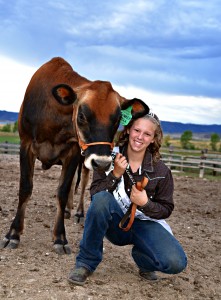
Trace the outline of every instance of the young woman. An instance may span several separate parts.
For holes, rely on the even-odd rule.
[[[71,283],[83,285],[88,277],[95,271],[98,265],[102,261],[103,247],[103,240],[105,236],[111,243],[121,246],[132,244],[132,256],[142,278],[149,280],[155,280],[158,278],[155,271],[159,271],[169,274],[176,274],[184,270],[187,264],[187,258],[181,246],[173,234],[170,227],[164,219],[168,218],[174,209],[173,194],[174,185],[170,169],[160,160],[160,155],[159,150],[161,146],[163,135],[159,119],[156,115],[151,113],[135,120],[131,120],[121,133],[118,144],[119,146],[113,165],[113,171],[100,173],[94,172],[90,190],[92,198],[92,201],[88,210],[85,222],[83,237],[80,243],[80,249],[76,259],[76,264],[74,269],[70,273],[68,279]],[[137,208],[134,221],[129,231],[125,231],[118,226],[121,220],[131,203],[135,204]],[[140,191],[133,182],[141,182],[144,177],[148,179],[148,183]]]

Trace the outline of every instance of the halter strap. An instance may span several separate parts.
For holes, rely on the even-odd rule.
[[[110,145],[111,149],[111,151],[114,147],[114,142],[99,142],[85,143],[79,138],[79,134],[78,136],[79,144],[82,151],[84,151],[90,146],[101,144],[108,145]]]
[[[114,147],[114,142],[96,142],[86,143],[81,140],[78,129],[77,124],[77,117],[75,112],[75,126],[78,139],[78,142],[81,149],[81,155],[84,155],[84,151],[89,147],[95,145],[100,145],[98,144],[106,145],[110,145],[111,149],[111,151]]]

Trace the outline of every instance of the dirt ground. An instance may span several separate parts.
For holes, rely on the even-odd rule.
[[[55,166],[44,172],[38,162],[35,169],[33,194],[26,211],[25,228],[19,248],[15,250],[0,250],[0,299],[37,299],[41,300],[70,299],[83,300],[96,299],[131,299],[135,300],[144,299],[162,299],[166,300],[193,299],[221,299],[221,180],[208,180],[174,175],[175,185],[175,209],[168,221],[172,228],[175,235],[184,247],[188,257],[188,266],[185,271],[177,275],[167,275],[158,273],[160,280],[156,282],[148,282],[138,277],[138,271],[130,255],[131,246],[119,247],[112,245],[105,239],[104,244],[105,251],[103,260],[96,271],[83,287],[70,285],[67,279],[68,273],[74,265],[74,259],[83,230],[82,225],[74,224],[73,217],[65,222],[68,240],[73,250],[73,254],[60,256],[53,252],[52,247],[51,232],[55,215],[55,196],[61,167]],[[19,178],[19,163],[17,155],[0,155],[0,238],[4,237],[16,212]],[[86,198],[86,207],[89,203],[89,193],[87,189]],[[125,261],[125,252],[128,257]],[[74,201],[78,200],[78,194]]]

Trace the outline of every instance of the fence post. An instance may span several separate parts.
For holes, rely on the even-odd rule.
[[[8,142],[9,141],[5,141],[5,149],[4,153],[7,154],[8,154],[8,144],[7,146]]]
[[[169,148],[169,154],[170,154],[168,158],[168,166],[170,170],[172,166],[171,167],[172,157],[173,152],[174,148],[173,150],[173,145],[170,145]]]
[[[199,174],[199,178],[203,178],[204,176],[204,162],[202,161],[200,161],[199,168],[200,169]]]
[[[216,176],[217,173],[215,169],[216,168],[216,164],[213,164],[213,169],[214,167],[213,172],[213,176]]]
[[[181,162],[180,169],[183,173],[183,162],[184,158],[185,157],[181,156]]]

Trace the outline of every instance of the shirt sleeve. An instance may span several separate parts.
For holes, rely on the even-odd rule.
[[[165,177],[161,178],[158,183],[156,187],[154,199],[152,201],[149,197],[149,199],[146,205],[138,207],[138,209],[144,213],[145,215],[155,219],[164,219],[168,218],[171,214],[174,208],[173,196],[174,186],[173,178],[170,170],[168,169],[167,173],[166,173]]]
[[[94,171],[93,173],[93,177],[92,182],[90,188],[90,192],[91,196],[101,191],[107,191],[111,193],[115,190],[117,186],[121,179],[122,178],[117,178],[113,175],[112,170],[108,175],[104,172],[100,172]]]

